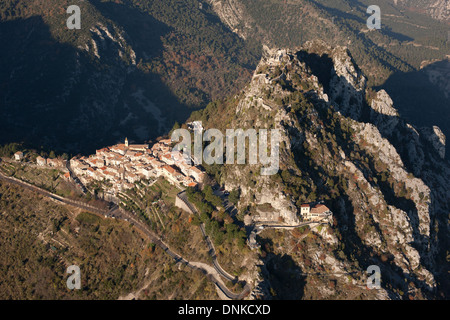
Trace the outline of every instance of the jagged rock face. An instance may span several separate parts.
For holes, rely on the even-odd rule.
[[[225,188],[229,190],[240,188],[242,201],[240,202],[241,206],[251,204],[260,205],[271,204],[272,210],[261,212],[259,210],[257,215],[247,219],[246,224],[251,224],[257,222],[272,222],[279,223],[281,218],[286,223],[295,225],[299,223],[297,208],[295,206],[286,196],[283,192],[275,192],[269,182],[270,178],[259,176],[260,180],[257,184],[261,191],[256,193],[255,194],[254,189],[244,183],[250,173],[247,171],[242,172],[241,168],[229,172],[225,181]]]
[[[249,174],[248,168],[236,168],[230,170],[225,181],[226,188],[231,189],[240,187],[242,194],[241,196],[244,200],[241,205],[253,203],[257,205],[271,204],[273,211],[261,213],[257,216],[252,221],[279,222],[280,218],[287,223],[296,224],[299,222],[297,209],[293,203],[281,192],[275,192],[271,187],[271,177],[258,176],[257,187],[260,192],[254,192],[254,188],[242,183]],[[265,74],[255,74],[250,85],[246,89],[243,97],[238,104],[236,111],[237,114],[247,114],[255,108],[252,104],[256,104],[256,108],[260,108],[266,112],[271,112],[276,111],[274,118],[274,128],[282,129],[282,123],[289,123],[291,119],[284,109],[276,108],[269,102],[262,98],[262,94],[261,89],[267,85],[271,85],[274,79]],[[259,66],[277,66],[290,59],[293,52],[285,50],[272,50],[265,48],[265,54]],[[248,117],[244,117],[235,122],[235,128],[245,128],[244,122]],[[264,125],[260,119],[254,119],[258,121],[254,126],[263,128]],[[282,139],[285,143],[289,143],[288,137],[283,134]],[[259,172],[259,166],[251,172]]]
[[[418,8],[422,10],[426,10],[429,15],[433,18],[437,20],[446,21],[450,21],[450,2],[447,0],[393,0],[395,5],[403,5],[414,8]]]
[[[269,188],[262,188],[261,193],[256,195],[256,199],[257,203],[262,204],[270,203],[274,210],[268,213],[260,212],[258,219],[261,220],[265,220],[271,222],[278,221],[279,217],[282,217],[284,222],[295,225],[299,223],[297,215],[297,209],[286,196],[282,194],[275,193]]]
[[[366,87],[366,79],[359,68],[355,64],[346,48],[337,48],[332,51],[331,55],[333,59],[334,68],[332,78],[330,84],[331,96],[331,100],[335,103],[339,105],[339,109],[347,113],[351,112],[353,117],[359,117],[361,114],[361,108]]]
[[[450,20],[450,2],[447,0],[435,0],[430,6],[428,10],[431,14],[431,15],[434,19],[446,21]]]
[[[249,85],[238,98],[235,117],[231,123],[234,128],[246,128],[250,123],[253,128],[279,128],[282,134],[280,165],[281,178],[255,176],[259,166],[228,167],[223,178],[227,188],[240,187],[242,191],[241,210],[253,205],[271,204],[271,211],[258,210],[250,213],[252,222],[275,220],[279,217],[291,224],[298,220],[299,204],[308,200],[313,192],[332,209],[344,242],[359,254],[358,260],[361,266],[371,254],[370,263],[382,266],[382,271],[404,290],[405,278],[411,288],[418,288],[426,296],[437,287],[436,277],[440,277],[438,261],[445,250],[448,228],[445,217],[450,207],[450,167],[442,158],[442,147],[445,143],[445,138],[437,126],[425,131],[416,129],[401,119],[390,97],[384,90],[377,92],[369,106],[365,99],[366,80],[345,48],[331,48],[316,42],[296,50],[267,50]],[[323,252],[325,259],[309,258],[319,264],[333,270],[348,269],[353,263],[347,260],[337,263],[333,255]],[[399,298],[398,294],[388,290],[380,293],[379,298]],[[336,238],[322,235],[319,241],[335,246]],[[293,98],[298,91],[309,104],[300,103]],[[427,147],[430,142],[437,153]]]
[[[244,39],[246,39],[252,35],[252,26],[255,24],[252,18],[246,14],[244,6],[240,3],[232,0],[209,0],[210,3],[213,9],[218,15],[222,22],[226,24],[230,29]]]
[[[393,107],[393,102],[392,100],[385,90],[380,90],[377,94],[376,99],[373,100],[371,106],[374,111],[381,114],[396,117],[399,115],[397,110]]]
[[[437,63],[429,65],[429,66],[426,70],[429,79],[432,84],[437,86],[445,96],[448,100],[450,97],[450,60],[448,57],[447,59]]]
[[[393,106],[393,102],[389,95],[387,94],[385,90],[382,90],[377,93],[376,98],[372,100],[371,105],[371,112],[370,114],[371,118],[379,129],[383,132],[393,132],[399,121],[399,115],[397,110]]]
[[[445,148],[446,138],[439,127],[435,126],[431,127],[433,128],[422,128],[422,132],[424,133],[426,139],[438,153],[441,158],[444,159],[445,157]]]

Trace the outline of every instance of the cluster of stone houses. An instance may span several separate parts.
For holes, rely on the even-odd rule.
[[[67,160],[65,160],[58,158],[53,158],[55,159],[50,158],[46,158],[39,156],[36,159],[36,164],[43,167],[45,166],[58,168],[62,168],[66,166]],[[24,152],[20,151],[19,151],[14,154],[14,158],[16,161],[20,161],[24,159]]]
[[[301,215],[305,220],[318,221],[331,216],[332,214],[331,210],[326,206],[322,204],[317,204],[313,206],[309,204],[302,204],[300,210],[301,208]]]
[[[66,167],[67,160],[65,160],[57,158],[52,159],[50,158],[46,158],[39,156],[36,159],[36,164],[39,166],[46,166],[59,168]]]
[[[187,164],[180,152],[172,152],[171,143],[170,139],[161,140],[153,145],[151,148],[146,144],[129,144],[127,138],[124,144],[117,144],[113,146],[96,150],[96,154],[88,157],[75,157],[70,160],[70,165],[73,172],[85,185],[93,180],[104,181],[110,181],[112,186],[109,191],[113,193],[132,188],[135,182],[144,179],[151,179],[163,176],[171,183],[178,186],[195,187],[199,183],[203,182],[205,174],[202,170],[197,167]]]

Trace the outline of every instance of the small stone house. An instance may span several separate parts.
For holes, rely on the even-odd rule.
[[[301,214],[305,219],[312,220],[321,220],[331,215],[331,210],[326,206],[322,204],[318,204],[312,207],[308,204],[302,204],[301,207]]]
[[[20,151],[19,151],[15,153],[14,156],[15,160],[17,161],[21,161],[23,159],[24,155],[24,153]]]
[[[36,159],[36,162],[38,166],[45,166],[46,164],[46,159],[40,156],[39,155]]]

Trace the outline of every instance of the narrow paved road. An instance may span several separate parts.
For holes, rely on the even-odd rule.
[[[329,222],[328,221],[324,221],[321,220],[317,221],[309,221],[301,223],[297,225],[283,225],[271,224],[257,223],[253,226],[255,226],[255,228],[261,227],[264,228],[257,231],[257,233],[259,233],[264,229],[269,228],[291,229],[302,227],[308,225],[316,224],[318,225],[322,225],[329,224]]]
[[[13,177],[9,177],[0,172],[0,179],[36,192],[43,195],[58,201],[93,213],[101,216],[112,217],[126,221],[132,224],[150,239],[154,243],[160,247],[177,262],[184,264],[193,269],[201,271],[211,281],[215,284],[224,295],[230,299],[237,300],[243,299],[250,292],[250,288],[247,284],[239,295],[232,292],[224,285],[212,274],[208,273],[208,270],[192,265],[190,262],[174,252],[156,235],[130,212],[121,209],[117,206],[115,206],[110,210],[106,210],[92,206],[83,202],[65,198],[38,187]],[[213,267],[221,274],[216,265]]]
[[[226,279],[233,282],[233,283],[238,281],[238,278],[233,276],[228,273],[222,268],[217,260],[217,257],[215,249],[209,237],[206,233],[204,227],[204,226],[203,222],[200,226],[201,231],[209,249],[209,252],[213,260],[213,264],[216,271],[220,274]],[[188,200],[185,192],[182,192],[178,194],[178,196],[190,209],[193,213],[199,216],[201,216],[200,215],[195,207]]]

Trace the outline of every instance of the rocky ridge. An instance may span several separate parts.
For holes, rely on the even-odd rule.
[[[324,201],[334,211],[335,227],[329,231],[334,237],[325,237],[315,228],[319,241],[335,250],[337,235],[342,234],[337,244],[349,246],[339,257],[335,251],[318,250],[312,258],[308,252],[295,261],[304,269],[305,260],[338,274],[353,269],[364,272],[363,266],[374,263],[382,267],[382,274],[392,282],[383,287],[384,293],[378,292],[379,297],[400,298],[405,297],[405,292],[420,292],[421,297],[431,297],[438,289],[443,276],[439,262],[445,253],[448,228],[446,217],[449,207],[450,166],[442,157],[442,147],[445,143],[445,138],[437,127],[430,129],[418,129],[402,120],[386,91],[378,91],[370,104],[366,98],[366,79],[346,48],[332,48],[321,42],[310,42],[304,48],[267,50],[247,88],[239,95],[232,126],[236,128],[279,128],[282,133],[280,153],[280,176],[258,176],[258,166],[227,166],[223,180],[228,189],[241,188],[242,194],[240,208],[250,216],[252,221],[295,223],[299,221],[299,203],[318,199]],[[357,287],[360,282],[354,277],[349,283]],[[292,180],[298,191],[292,185]]]

